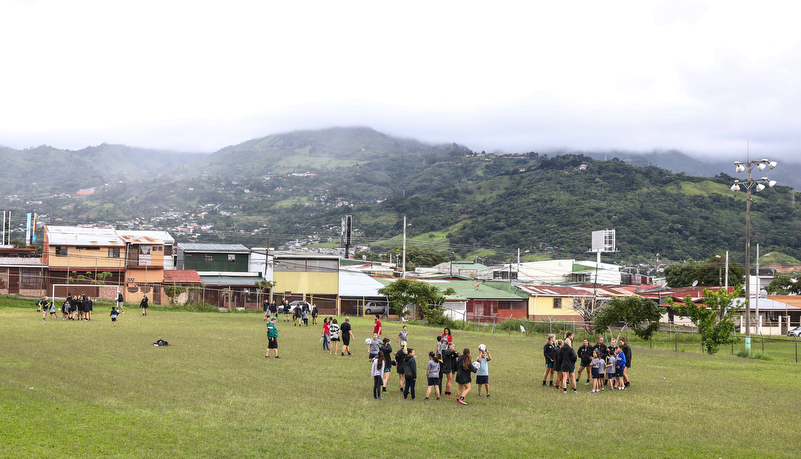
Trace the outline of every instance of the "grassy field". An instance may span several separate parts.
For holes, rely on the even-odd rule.
[[[490,372],[492,398],[478,398],[475,388],[468,397],[468,406],[458,406],[453,400],[423,401],[425,382],[420,378],[416,401],[404,401],[399,394],[397,376],[393,376],[385,401],[374,401],[364,340],[372,330],[372,320],[353,318],[356,341],[353,357],[332,356],[321,350],[320,327],[296,328],[279,320],[281,359],[265,359],[266,331],[261,315],[162,311],[152,306],[147,317],[130,307],[113,329],[104,305],[90,322],[43,321],[33,309],[0,307],[0,456],[25,458],[84,457],[410,457],[445,455],[451,457],[797,457],[798,414],[801,409],[801,368],[794,363],[737,358],[725,352],[714,356],[649,348],[647,343],[634,343],[630,390],[591,394],[582,382],[577,396],[541,388],[543,339],[519,334],[454,332],[458,348],[486,343],[493,355]],[[419,367],[423,367],[439,329],[411,325],[409,344],[419,352]],[[394,339],[400,325],[389,323],[385,333]],[[157,338],[171,342],[169,347],[153,347]]]

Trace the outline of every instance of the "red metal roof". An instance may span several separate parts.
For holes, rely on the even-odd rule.
[[[174,283],[178,284],[201,284],[202,282],[201,278],[196,270],[164,270],[164,276],[163,284],[170,284]]]

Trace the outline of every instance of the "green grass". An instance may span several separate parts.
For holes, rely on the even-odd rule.
[[[715,356],[650,348],[647,343],[633,342],[632,387],[626,392],[589,394],[582,382],[578,396],[541,388],[543,337],[509,333],[453,331],[459,349],[487,343],[494,358],[490,365],[492,399],[477,399],[475,388],[468,397],[469,406],[459,406],[453,401],[423,401],[425,382],[418,380],[418,401],[403,401],[397,389],[398,379],[394,373],[384,402],[373,401],[364,339],[372,330],[371,319],[352,319],[356,339],[350,359],[322,352],[318,327],[296,328],[279,320],[281,359],[265,359],[266,331],[261,315],[183,312],[151,307],[148,317],[129,307],[113,329],[106,305],[96,307],[92,322],[42,321],[30,302],[12,303],[0,299],[0,457],[166,457],[422,457],[437,454],[459,457],[795,457],[797,453],[797,416],[801,403],[801,367],[793,363],[738,358],[723,352]],[[421,368],[439,330],[410,324],[410,345],[418,351]],[[385,333],[394,339],[400,325],[388,322]],[[151,346],[159,338],[169,341],[170,347]]]

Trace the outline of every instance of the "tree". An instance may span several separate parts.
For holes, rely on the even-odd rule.
[[[633,330],[636,336],[647,341],[659,328],[659,321],[661,317],[661,312],[658,305],[655,301],[637,296],[615,298],[597,313],[593,321],[593,327],[596,332],[603,332],[616,323],[623,322],[624,326],[620,333],[627,328]]]
[[[689,260],[684,263],[675,263],[665,268],[664,273],[669,286],[673,288],[692,286],[697,280],[697,285],[704,286],[721,286],[725,284],[725,260],[716,257],[712,257],[704,261]],[[744,268],[739,263],[733,262],[729,262],[729,285],[736,287],[744,285]]]
[[[263,280],[261,281],[255,281],[255,285],[259,290],[259,297],[266,294],[268,290],[272,290],[277,284],[277,281]],[[261,298],[258,299],[261,301]]]
[[[389,285],[378,290],[379,293],[389,298],[390,305],[399,316],[404,316],[404,307],[409,304],[417,305],[418,317],[425,317],[428,310],[432,308],[435,309],[444,302],[445,296],[436,286],[421,281],[405,279],[399,279]]]
[[[75,271],[72,272],[73,276],[68,276],[68,282],[88,282],[94,285],[105,285],[104,279],[112,276],[112,273],[107,271],[97,273],[93,276],[92,272],[88,271],[84,274],[79,274]]]
[[[179,295],[187,290],[184,287],[176,284],[172,284],[174,285],[169,285],[165,287],[165,293],[170,299],[170,304],[174,304],[175,297],[179,296]]]
[[[573,310],[581,316],[587,329],[591,328],[596,315],[610,302],[610,298],[602,298],[596,297],[592,299],[586,298],[574,298],[573,303]]]
[[[801,294],[801,279],[798,277],[793,277],[789,275],[780,275],[778,278],[773,280],[766,289],[768,294],[781,295],[795,294],[796,295]]]
[[[734,326],[733,317],[739,308],[734,305],[734,299],[739,297],[742,289],[738,288],[730,295],[724,288],[713,292],[707,289],[703,290],[704,299],[702,305],[698,305],[693,302],[690,296],[685,297],[683,304],[677,303],[671,299],[667,300],[677,314],[684,317],[688,317],[698,328],[704,347],[709,354],[716,353],[721,345],[735,343],[739,340],[734,336]]]

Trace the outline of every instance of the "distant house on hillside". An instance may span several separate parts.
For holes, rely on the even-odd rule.
[[[93,187],[91,188],[87,188],[78,190],[76,193],[77,195],[82,196],[91,195],[95,193],[95,188]]]

